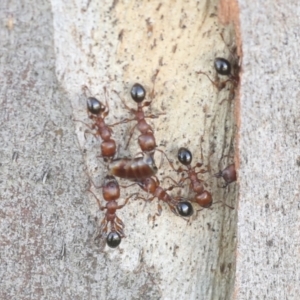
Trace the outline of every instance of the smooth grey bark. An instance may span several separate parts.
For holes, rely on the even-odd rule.
[[[243,65],[240,98],[240,115],[239,142],[240,164],[239,171],[240,185],[238,229],[237,264],[235,290],[235,299],[299,299],[299,285],[299,223],[300,219],[299,202],[299,115],[300,111],[299,98],[299,17],[300,9],[298,1],[247,1],[239,0],[241,33],[243,48]]]
[[[112,123],[128,115],[119,99],[112,92],[113,88],[120,91],[129,105],[128,89],[134,81],[143,81],[148,91],[152,88],[151,77],[158,67],[160,71],[155,90],[157,94],[152,109],[152,113],[165,112],[166,115],[154,120],[155,134],[161,146],[174,161],[178,147],[187,145],[194,153],[194,164],[204,158],[204,163],[211,166],[210,174],[205,179],[215,201],[222,200],[234,206],[234,185],[225,190],[218,188],[218,183],[209,176],[231,159],[220,160],[223,155],[232,154],[233,138],[235,131],[233,113],[234,101],[221,101],[228,98],[228,89],[218,92],[207,78],[196,74],[198,70],[206,71],[214,78],[212,63],[215,55],[230,55],[227,47],[220,38],[217,14],[217,2],[179,2],[174,5],[166,2],[161,6],[156,2],[104,2],[68,3],[54,1],[6,1],[0,5],[3,24],[1,28],[1,123],[0,224],[1,235],[0,246],[0,298],[39,299],[227,299],[231,297],[234,277],[236,213],[221,205],[200,212],[188,222],[174,215],[163,205],[163,215],[153,221],[157,208],[156,202],[132,201],[119,214],[125,223],[126,236],[119,249],[109,249],[103,240],[94,240],[104,212],[99,212],[95,199],[87,192],[89,176],[99,184],[106,172],[99,156],[99,141],[87,133],[85,125],[73,119],[88,122],[85,107],[85,98],[80,87],[85,83],[96,96],[103,97],[103,86],[108,87],[111,112],[108,121]],[[113,130],[120,147],[120,155],[133,155],[138,152],[135,134],[129,150],[124,149],[130,127],[130,123]],[[165,163],[159,174],[160,179],[167,175],[180,179]],[[224,29],[225,36],[231,43],[233,35],[230,29]],[[188,186],[180,192],[189,198]]]

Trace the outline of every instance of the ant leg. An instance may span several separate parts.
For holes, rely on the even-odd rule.
[[[200,74],[202,74],[206,76],[217,89],[219,91],[220,91],[225,88],[225,87],[227,83],[228,82],[233,80],[229,79],[228,79],[224,81],[213,81],[205,72],[199,71],[195,73]]]
[[[100,234],[96,237],[97,239],[100,235],[103,236],[105,234],[107,234],[108,226],[108,222],[106,218],[106,216],[102,221],[100,227],[99,232],[100,230]]]
[[[214,86],[219,90],[220,90],[220,88],[219,83],[212,80],[207,73],[201,71],[197,71],[196,74],[201,74],[205,75]]]
[[[124,207],[128,202],[131,197],[135,195],[138,195],[140,193],[133,193],[135,194],[131,194],[130,196],[126,198],[124,204],[117,206],[116,210],[117,209],[120,209]]]
[[[158,68],[155,73],[152,77],[152,79],[151,79],[153,83],[153,87],[150,93],[149,92],[149,96],[151,100],[152,101],[155,97],[155,91],[154,93],[155,89],[155,84],[158,74],[160,70]]]
[[[168,205],[171,211],[172,212],[176,215],[178,215],[178,213],[176,209],[172,204],[167,202]]]
[[[198,217],[198,213],[204,210],[204,208],[201,209],[197,210],[196,211],[196,219]]]
[[[136,118],[131,119],[127,118],[125,119],[122,120],[122,121],[112,124],[111,124],[107,126],[113,127],[113,126],[121,124],[126,123],[133,121],[137,120],[136,119]]]
[[[107,95],[107,90],[105,86],[103,87],[105,98],[106,108],[103,114],[103,120],[106,118],[109,113],[109,105],[107,99],[108,98]]]
[[[190,178],[189,177],[183,178],[181,178],[179,182],[177,182],[172,178],[169,176],[167,176],[163,178],[163,180],[168,179],[172,181],[175,185],[169,187],[167,190],[170,191],[174,188],[181,188],[183,187],[182,183],[186,180]]]
[[[139,152],[135,154],[134,158],[135,158],[140,155],[144,156],[146,154],[142,152]]]
[[[114,224],[115,222],[117,226],[122,228],[126,227],[125,226],[122,220],[117,216],[116,215],[115,220]]]
[[[78,122],[82,123],[91,130],[95,129],[94,126],[90,126],[90,125],[80,120],[74,119],[73,120],[74,122]]]
[[[160,112],[162,113],[158,113],[155,115],[153,114],[145,116],[144,118],[147,119],[145,118],[149,118],[153,119],[158,118],[158,116],[162,115],[166,115],[166,113],[164,112]],[[145,105],[142,107],[146,106],[148,105]]]
[[[96,124],[90,125],[80,120],[74,119],[72,120],[75,122],[79,122],[85,125],[88,129],[93,130],[97,127],[94,125]],[[100,133],[97,133],[89,132],[86,129],[84,132],[84,136],[86,140],[86,136],[85,133],[87,132],[90,134],[92,134],[95,138],[100,135],[98,134]],[[113,133],[112,129],[108,127],[111,133]]]
[[[88,190],[86,191],[90,191],[91,185],[97,189],[103,188],[103,186],[97,186],[90,177],[88,173],[85,171],[86,175],[88,176],[90,185]]]
[[[123,238],[126,237],[125,232],[124,234],[124,229],[121,227],[117,225],[116,226],[116,227],[114,231],[118,233],[122,239]],[[125,225],[124,226],[125,228]]]
[[[197,168],[201,168],[203,165],[203,163],[198,163],[200,162],[196,163],[196,164],[193,168],[192,166],[192,170],[195,170]],[[203,156],[203,154],[200,155]],[[202,171],[201,169],[200,172]]]
[[[150,202],[154,200],[155,198],[155,196],[154,196],[150,198],[148,198],[149,193],[147,193],[147,198],[140,196],[136,199],[141,199],[145,201],[146,202]]]
[[[89,180],[89,188],[86,190],[89,191],[91,190],[91,186],[95,187],[97,189],[103,188],[102,184],[101,186],[97,186],[93,181],[88,173],[86,169],[84,171]]]
[[[220,105],[221,105],[226,101],[230,102],[232,100],[235,98],[235,89],[238,83],[236,80],[232,79],[229,79],[225,82],[231,82],[231,86],[229,92],[229,97],[227,100],[226,98],[222,100],[219,104]]]
[[[120,95],[117,91],[113,90],[113,92],[117,94],[123,104],[127,110],[128,110],[132,113],[135,114],[136,112],[136,111],[128,106],[125,101]]]
[[[230,206],[223,201],[221,200],[219,201],[218,201],[212,204],[214,204],[221,203],[225,206],[233,210],[234,210],[234,207]]]
[[[150,106],[153,100],[149,101],[145,101],[141,107],[143,108],[146,107]]]
[[[176,170],[173,164],[167,156],[165,152],[159,149],[154,149],[157,151],[165,155],[166,158],[169,164],[174,171],[178,173],[178,172],[182,172],[182,170],[180,166],[179,169]]]
[[[129,137],[129,138],[125,147],[125,149],[127,149],[129,145],[131,139],[133,135],[134,131],[138,124],[138,123],[130,130]]]
[[[82,85],[81,88],[85,96],[87,97],[86,92],[87,90],[91,96],[91,91],[89,89],[87,85]]]
[[[161,216],[162,210],[162,206],[158,203],[157,209],[158,207],[158,212],[156,214],[157,216]]]
[[[184,178],[183,176],[179,181],[178,183],[180,187],[183,187],[183,183],[187,180],[191,178],[188,177]]]
[[[136,185],[135,181],[134,183],[127,185],[119,185],[120,187],[125,189],[132,186]]]
[[[207,173],[210,171],[208,170],[203,170],[205,169],[201,170],[197,172],[196,171],[196,175],[201,173],[202,174]]]
[[[105,206],[101,206],[101,204],[99,198],[97,198],[97,197],[94,192],[93,192],[89,189],[88,191],[94,196],[97,202],[99,208],[102,212],[105,208],[106,209],[108,208]]]
[[[121,237],[125,237],[124,231],[123,229],[125,226],[121,219],[116,216],[115,215],[115,219],[111,221],[111,232],[117,232]]]

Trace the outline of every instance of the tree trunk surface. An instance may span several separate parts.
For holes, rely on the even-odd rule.
[[[299,183],[296,183],[300,175],[299,126],[300,103],[299,98],[299,50],[299,1],[286,1],[274,1],[240,1],[240,24],[243,49],[243,58],[240,93],[239,134],[238,144],[239,162],[239,175],[238,234],[235,289],[235,299],[298,299],[300,294],[299,278],[300,274],[299,268],[300,258],[299,248],[300,236]]]
[[[299,153],[292,148],[297,146],[296,88],[296,74],[298,29],[296,21],[297,3],[286,5],[282,0],[276,4],[239,1],[239,12],[235,2],[201,1],[57,1],[4,0],[0,5],[1,20],[1,96],[0,129],[1,144],[0,203],[0,299],[221,299],[290,298],[298,294],[297,248],[298,191],[294,183],[299,171]],[[139,192],[139,198],[133,198],[117,213],[125,225],[125,237],[118,248],[108,248],[104,238],[97,238],[105,212],[100,211],[92,190],[103,206],[102,191],[91,183],[101,187],[108,170],[100,155],[100,139],[92,134],[86,107],[87,97],[94,96],[108,105],[110,110],[105,122],[112,124],[133,116],[125,107],[137,108],[129,94],[131,86],[137,81],[146,87],[148,100],[154,95],[152,105],[145,109],[147,115],[155,114],[157,118],[147,119],[153,127],[158,146],[178,168],[177,152],[180,147],[187,147],[193,154],[193,166],[200,161],[208,172],[198,175],[212,194],[215,204],[209,209],[202,209],[194,203],[194,215],[187,220],[173,214],[166,204],[156,199],[149,203],[145,201],[149,196],[135,185],[121,190],[120,205],[129,195]],[[225,57],[232,63],[241,62],[241,83],[232,100],[232,82],[219,91],[201,71],[207,73],[213,81],[226,80],[224,76],[217,76],[213,66],[215,57]],[[134,121],[113,126],[113,136],[118,146],[118,157],[133,157],[140,152],[137,142],[138,134],[136,129],[126,149]],[[157,176],[162,187],[167,189],[173,183],[167,177],[179,181],[180,177],[157,152],[155,158],[159,169]],[[212,175],[234,161],[238,167],[238,182],[221,189],[222,181]],[[194,198],[187,179],[183,187],[167,192],[174,197]],[[157,217],[158,203],[162,206],[162,213]],[[123,186],[131,183],[127,180],[119,180]],[[224,203],[235,208],[230,210]]]

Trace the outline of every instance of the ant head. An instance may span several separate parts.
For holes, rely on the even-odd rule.
[[[119,233],[115,232],[110,232],[107,237],[106,240],[107,245],[111,248],[115,248],[118,247],[121,242],[121,237]]]
[[[100,101],[93,97],[89,97],[87,100],[87,108],[90,113],[98,115],[99,114],[105,111],[105,107],[106,108]]]
[[[218,74],[223,75],[227,75],[228,77],[231,73],[231,65],[229,61],[223,58],[221,58],[217,57],[216,59],[215,57],[214,64],[215,70],[216,70]]]
[[[141,103],[145,98],[146,96],[146,92],[144,88],[141,84],[137,83],[135,83],[132,87],[131,92],[131,96],[133,100],[137,103]]]
[[[117,200],[120,196],[120,188],[118,182],[115,178],[114,176],[107,175],[104,180],[103,188],[102,193],[103,191],[103,197],[105,201],[110,201]]]
[[[192,215],[193,213],[193,207],[190,202],[185,201],[183,202],[179,202],[177,205],[177,210],[180,215],[184,217],[188,217]]]
[[[190,165],[192,161],[192,153],[186,148],[182,147],[178,150],[178,154],[177,156],[180,163],[187,166],[188,165]]]

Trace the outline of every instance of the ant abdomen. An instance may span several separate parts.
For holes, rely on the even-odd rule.
[[[193,211],[193,207],[190,202],[184,201],[177,203],[177,207],[176,207],[179,214],[184,217],[188,217],[192,215],[194,210]]]
[[[87,108],[90,113],[97,115],[105,111],[106,107],[97,99],[93,97],[89,97],[87,100]]]
[[[157,147],[154,135],[152,134],[154,133],[148,132],[150,133],[143,134],[138,137],[138,142],[140,147],[143,152],[149,152],[153,151]]]
[[[131,96],[133,100],[137,103],[138,103],[142,102],[145,98],[146,96],[146,92],[144,88],[141,84],[137,83],[135,83],[132,87],[131,92]]]
[[[231,164],[224,169],[220,171],[214,175],[217,179],[218,178],[222,177],[224,179],[225,183],[225,187],[231,183],[236,181],[237,180],[237,176],[235,166],[234,164]]]
[[[178,149],[178,154],[177,156],[180,163],[186,166],[191,164],[192,160],[192,153],[186,148],[182,147]]]
[[[106,141],[103,141],[101,144],[101,152],[103,157],[113,157],[115,155],[116,149],[116,144],[114,140],[110,139]]]
[[[213,201],[211,193],[207,191],[203,191],[202,193],[196,195],[194,201],[200,206],[204,208],[207,208],[211,206]]]
[[[148,178],[155,175],[157,173],[158,169],[152,156],[150,155],[144,155],[143,157],[133,158],[135,159],[128,158],[124,158],[115,160],[111,162],[110,167],[110,174],[114,175],[121,178],[132,180],[136,180]]]
[[[110,232],[107,236],[106,241],[107,245],[111,248],[115,248],[118,247],[121,242],[121,237],[119,233],[115,232]]]
[[[231,73],[231,65],[229,61],[223,58],[217,57],[214,61],[214,66],[217,73],[221,75],[229,76]]]

